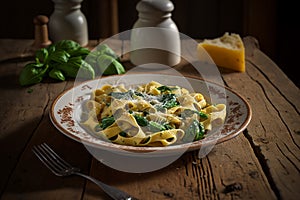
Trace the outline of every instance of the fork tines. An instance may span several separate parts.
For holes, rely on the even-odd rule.
[[[35,146],[34,146],[32,150],[33,152],[45,166],[49,169],[55,174],[62,177],[68,168],[72,168],[72,166],[64,160],[56,153],[45,143],[42,143],[42,144]]]

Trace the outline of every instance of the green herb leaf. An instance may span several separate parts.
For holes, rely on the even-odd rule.
[[[126,132],[122,131],[118,134],[123,137],[127,137],[128,136]]]
[[[72,40],[62,40],[54,44],[55,45],[55,49],[58,50],[64,50],[69,52],[74,51],[81,47],[80,44]]]
[[[65,79],[65,77],[61,70],[54,68],[49,72],[49,77],[50,77],[57,80],[64,81]]]
[[[100,45],[97,47],[96,51],[92,52],[88,49],[80,46],[80,44],[74,41],[70,40],[62,40],[58,42],[47,47],[36,51],[35,58],[35,62],[31,68],[27,67],[23,71],[19,78],[22,85],[33,84],[41,81],[46,73],[49,77],[55,79],[63,81],[66,77],[91,79],[95,79],[95,74],[111,75],[112,74],[121,74],[125,73],[125,70],[121,63],[118,62],[118,57],[114,51],[106,44]],[[43,69],[38,70],[39,67]],[[46,71],[43,70],[47,67]],[[38,76],[37,74],[43,74]]]
[[[116,60],[112,57],[105,54],[101,54],[97,59],[97,63],[98,71],[102,73],[104,75],[121,74],[125,73],[125,70],[123,66]]]
[[[114,74],[124,74],[125,72],[125,70],[123,66],[119,61],[115,60],[113,61],[113,65],[115,69],[116,73]]]
[[[96,48],[100,55],[103,54],[107,55],[117,60],[119,59],[115,52],[106,44],[101,44],[96,47]]]
[[[46,48],[48,52],[49,55],[55,51],[56,49],[56,48],[55,44],[52,44]]]
[[[164,85],[157,88],[157,89],[161,91],[162,93],[165,92],[172,92],[174,90],[179,89],[175,87],[171,88],[167,86]]]
[[[90,50],[86,48],[80,47],[77,49],[69,52],[69,53],[71,57],[76,57],[81,56],[83,60],[84,59],[86,58],[86,57],[90,52]]]
[[[148,129],[152,132],[157,132],[166,130],[166,128],[162,125],[158,123],[153,121],[149,121],[148,125]]]
[[[195,135],[194,141],[196,141],[204,138],[205,130],[205,129],[202,123],[198,123],[199,130],[200,131],[196,133],[198,134]]]
[[[208,118],[207,114],[196,110],[186,109],[181,113],[181,117],[186,118],[186,117],[190,117],[194,114],[200,115],[198,116],[202,119],[206,119]]]
[[[125,73],[125,70],[123,66],[119,61],[119,59],[115,52],[107,45],[106,44],[102,44],[97,46],[96,50],[91,52],[86,58],[86,60],[93,68],[96,74],[106,75],[121,74]]]
[[[174,107],[179,105],[179,103],[176,98],[176,95],[174,94],[164,94],[160,97],[159,101],[162,102],[162,106],[167,109]]]
[[[135,119],[139,126],[143,127],[148,125],[149,122],[148,121],[146,118],[138,115],[133,115]]]
[[[185,131],[185,135],[183,139],[183,141],[188,142],[196,141],[201,139],[204,138],[204,134],[205,132],[204,127],[201,123],[196,120],[193,120]]]
[[[168,123],[164,123],[166,124],[163,124],[166,130],[174,129],[175,127],[172,126]]]
[[[115,122],[115,120],[113,116],[111,116],[109,117],[104,118],[101,120],[101,124],[100,125],[103,130],[110,126],[111,125]]]
[[[85,61],[90,64],[93,68],[96,74],[100,74],[100,71],[97,63],[97,59],[100,54],[96,51],[93,51],[91,52],[86,56]]]
[[[47,62],[48,56],[49,54],[47,49],[46,48],[42,48],[42,49],[36,51],[35,56],[37,64],[38,63],[43,63]]]
[[[29,63],[23,68],[19,77],[19,82],[21,86],[23,86],[35,84],[41,82],[48,68],[48,65],[45,65],[41,66],[41,64],[37,63]]]
[[[49,57],[48,62],[52,61],[63,64],[63,63],[67,63],[70,57],[71,57],[69,53],[67,51],[63,50],[56,50],[50,54]]]
[[[80,55],[79,57],[74,57],[70,58],[68,62],[57,66],[57,68],[66,74],[66,76],[74,78],[79,77],[77,78],[94,79],[95,75],[94,71],[90,64],[81,59]]]

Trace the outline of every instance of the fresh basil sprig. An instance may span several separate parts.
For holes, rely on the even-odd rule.
[[[20,85],[25,86],[35,84],[40,82],[47,76],[55,80],[64,81],[68,77],[73,78],[94,79],[96,75],[103,74],[103,75],[120,74],[125,73],[125,69],[119,61],[119,58],[113,50],[105,44],[99,45],[93,53],[88,49],[80,46],[77,42],[70,40],[63,40],[44,48],[42,48],[36,51],[35,56],[35,62],[27,64],[22,70],[19,79]]]
[[[23,68],[19,77],[19,81],[22,86],[30,85],[38,83],[42,81],[44,77],[48,76],[49,77],[57,80],[64,81],[68,77],[75,78],[79,69],[84,68],[84,78],[94,78],[95,76],[94,69],[87,63],[82,64],[85,58],[90,52],[87,48],[81,47],[78,43],[71,40],[63,40],[44,48],[42,48],[36,51],[35,56],[35,63],[29,63]],[[74,58],[76,58],[76,62],[73,62]]]
[[[81,78],[94,79],[95,75],[94,69],[93,69],[91,65],[84,60],[79,56],[75,57],[73,57],[68,60],[68,62],[57,65],[57,69],[62,71],[63,73],[64,74],[69,77],[76,78],[76,77]]]
[[[87,62],[91,64],[97,74],[106,75],[120,74],[124,74],[125,70],[123,66],[120,62],[120,60],[116,53],[107,45],[105,44],[101,44],[96,47],[95,51],[91,52],[86,58]]]
[[[19,78],[19,81],[21,85],[28,85],[35,84],[41,82],[46,73],[48,69],[48,65],[44,65],[39,63],[29,63],[23,68]]]

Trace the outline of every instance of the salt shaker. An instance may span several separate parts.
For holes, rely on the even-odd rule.
[[[86,18],[80,9],[82,0],[52,0],[54,3],[54,11],[50,17],[49,22],[49,35],[52,41],[55,42],[67,39],[72,40],[78,42],[82,46],[86,46],[88,43],[88,30]]]
[[[137,4],[136,8],[139,13],[139,18],[135,23],[131,32],[131,46],[130,59],[133,64],[138,65],[142,65],[152,63],[158,63],[163,65],[172,66],[177,65],[180,61],[180,54],[181,50],[180,43],[180,38],[177,26],[171,18],[171,12],[173,11],[174,7],[173,3],[169,0],[142,0]]]

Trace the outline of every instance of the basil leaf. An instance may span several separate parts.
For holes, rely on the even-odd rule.
[[[30,63],[26,65],[25,66],[22,70],[19,77],[19,82],[21,86],[23,86],[35,84],[41,82],[48,68],[48,65],[45,65],[41,66],[41,64],[34,63]]]
[[[119,61],[115,60],[114,59],[113,64],[114,68],[116,72],[116,73],[113,74],[124,74],[125,72],[125,70],[123,66]]]
[[[63,72],[69,77],[76,78],[76,77],[81,78],[94,79],[95,75],[94,71],[90,64],[81,59],[80,55],[79,57],[74,57],[70,58],[68,62],[57,66],[57,69],[61,70]]]
[[[65,77],[61,70],[53,68],[49,73],[49,77],[50,77],[57,80],[64,81],[65,79]]]
[[[56,49],[55,44],[52,44],[46,48],[48,52],[48,56],[49,55],[55,51]]]
[[[109,68],[114,60],[115,59],[107,55],[103,54],[97,57],[97,67],[99,72],[103,74],[108,73],[109,73]]]
[[[62,40],[58,42],[55,45],[56,50],[64,50],[69,52],[74,51],[81,47],[80,44],[74,41],[70,40]]]
[[[114,51],[106,44],[101,44],[97,46],[96,49],[98,53],[99,51],[99,54],[104,54],[112,57],[113,58],[118,60],[118,57]]]
[[[125,73],[125,70],[123,66],[116,60],[112,57],[105,54],[101,54],[97,59],[97,65],[98,71],[104,75],[121,74]]]
[[[93,79],[95,76],[95,71],[90,64],[83,60],[90,52],[90,50],[86,48],[80,46],[80,44],[74,41],[70,40],[62,40],[45,48],[43,48],[35,52],[35,63],[31,63],[29,66],[25,66],[20,74],[19,81],[21,85],[25,85],[37,83],[41,81],[46,73],[51,78],[63,81],[65,80],[65,76],[73,77],[74,78],[78,75],[79,78],[89,78]]]
[[[97,59],[100,54],[98,53],[100,52],[94,51],[91,52],[86,56],[85,61],[90,64],[93,68],[96,74],[99,74],[100,73],[97,63]]]
[[[57,62],[58,63],[67,63],[70,57],[71,57],[69,53],[64,50],[56,50],[49,55],[49,58],[48,62],[53,61]]]
[[[78,76],[79,74],[78,78],[90,79],[94,79],[95,77],[95,72],[91,65],[84,60],[81,60],[81,66]]]
[[[69,53],[71,57],[76,57],[81,56],[83,60],[90,52],[90,50],[86,48],[80,47],[78,49],[70,51]]]
[[[35,54],[35,58],[37,63],[43,63],[47,62],[48,56],[49,54],[47,49],[46,48],[42,48],[38,50],[37,50]]]

